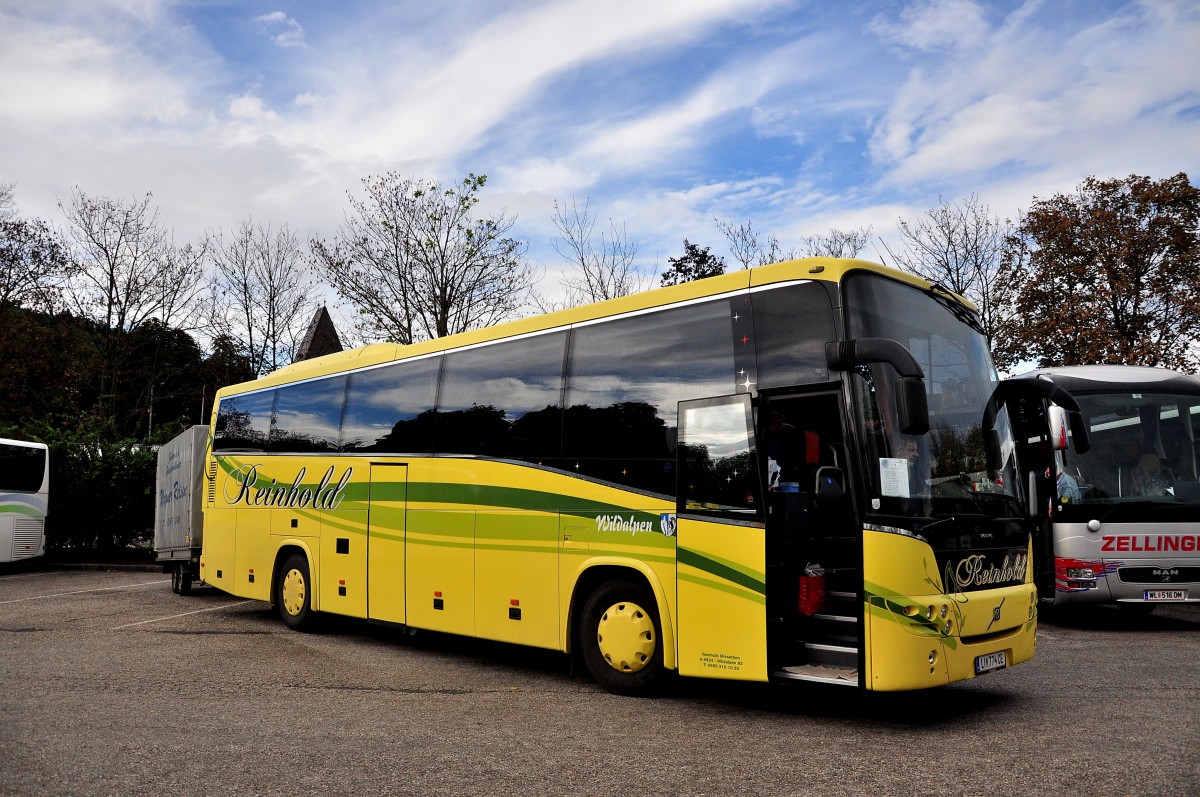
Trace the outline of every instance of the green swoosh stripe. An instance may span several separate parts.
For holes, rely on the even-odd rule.
[[[728,563],[723,562],[690,549],[679,547],[677,551],[677,560],[680,565],[686,565],[742,587],[758,594],[765,596],[765,579],[739,569]]]
[[[683,581],[707,588],[717,590],[738,597],[746,599],[758,604],[765,605],[765,595],[749,591],[739,586],[733,585],[726,581],[715,581],[709,578],[680,572],[677,576],[679,581]]]

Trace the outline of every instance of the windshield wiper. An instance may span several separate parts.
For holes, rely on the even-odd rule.
[[[925,293],[930,296],[937,302],[951,311],[957,318],[970,326],[979,333],[983,334],[984,330],[978,314],[961,304],[954,293],[935,281]]]

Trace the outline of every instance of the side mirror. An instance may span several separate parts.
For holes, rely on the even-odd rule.
[[[923,379],[916,377],[900,377],[895,384],[898,418],[900,430],[903,434],[917,436],[926,434],[929,430],[928,400]]]
[[[923,370],[909,350],[897,341],[883,338],[861,338],[845,341],[835,341],[826,343],[826,358],[828,367],[832,370],[849,370],[859,365],[881,362],[891,365],[900,375],[895,384],[897,411],[900,428],[903,433],[916,436],[926,434],[929,429],[928,403],[925,387]]]
[[[1051,447],[1055,450],[1065,450],[1069,447],[1068,440],[1069,419],[1067,410],[1055,404],[1048,404],[1046,408],[1048,431]]]

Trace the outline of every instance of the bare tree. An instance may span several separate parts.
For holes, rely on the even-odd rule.
[[[202,277],[210,242],[207,236],[195,244],[176,245],[171,231],[161,225],[158,208],[150,206],[152,194],[126,201],[88,195],[77,188],[67,205],[60,204],[68,222],[68,239],[80,268],[71,287],[71,299],[78,313],[109,330],[132,330],[154,317],[164,325],[188,328],[195,319],[196,301],[204,289]]]
[[[6,220],[0,220],[0,309],[17,306],[51,312],[58,303],[64,280],[70,275],[72,265],[65,249],[57,237],[42,220],[22,220],[14,217]]]
[[[751,221],[736,225],[715,218],[716,226],[729,243],[731,253],[744,269],[804,257],[822,257],[851,258],[857,256],[870,240],[872,230],[870,226],[851,230],[832,228],[827,235],[805,236],[803,247],[784,250],[774,235],[761,236],[753,228]]]
[[[842,230],[838,228],[831,228],[828,234],[822,235],[807,236],[803,239],[805,244],[801,257],[812,257],[854,258],[865,248],[870,239],[872,232],[872,227],[868,226],[849,230]]]
[[[0,185],[0,221],[8,221],[16,218],[15,195],[15,184],[11,182],[2,182]]]
[[[77,266],[68,285],[67,298],[75,313],[91,321],[100,362],[99,392],[102,411],[111,416],[120,372],[130,353],[130,333],[152,323],[162,327],[191,328],[198,312],[198,298],[204,289],[203,271],[209,245],[207,236],[195,244],[175,245],[173,233],[160,224],[158,208],[151,206],[152,194],[126,200],[90,196],[76,187],[68,203],[59,203],[68,223],[67,242]]]
[[[799,256],[795,249],[784,252],[775,236],[771,234],[760,240],[759,234],[753,229],[751,220],[737,225],[714,218],[717,228],[728,240],[731,253],[744,269],[792,259]]]
[[[315,240],[311,244],[314,266],[344,299],[358,308],[374,334],[402,344],[491,325],[512,315],[525,304],[534,276],[524,257],[525,245],[507,235],[516,220],[502,213],[482,219],[472,215],[487,176],[470,174],[458,186],[389,174],[362,180],[365,196],[361,200],[350,196],[351,213],[346,216],[333,244]]]
[[[240,353],[245,356],[254,374],[261,376],[291,362],[317,302],[313,295],[313,281],[306,265],[301,239],[285,225],[273,231],[270,226],[255,225],[251,218],[239,222],[228,241],[221,235],[214,252],[216,270],[212,319],[216,332],[239,343]]]
[[[563,279],[562,284],[566,292],[565,300],[557,304],[540,297],[535,300],[543,310],[568,307],[615,298],[643,291],[650,285],[650,277],[639,272],[634,263],[638,248],[637,243],[629,241],[625,225],[617,226],[610,218],[608,234],[600,233],[598,249],[593,243],[595,217],[590,214],[588,199],[581,210],[573,197],[569,209],[555,200],[553,222],[560,235],[552,241],[553,248],[565,260],[574,266],[574,272]]]
[[[939,198],[939,205],[914,222],[899,219],[899,232],[905,248],[895,251],[884,241],[884,246],[894,264],[903,269],[940,284],[972,300],[979,308],[981,325],[990,345],[1006,315],[1008,304],[998,292],[998,279],[1007,243],[1012,231],[1010,222],[993,215],[983,201],[973,194],[965,199],[949,204]]]

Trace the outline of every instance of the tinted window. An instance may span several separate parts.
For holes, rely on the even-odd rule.
[[[560,448],[562,368],[566,336],[565,332],[548,334],[447,354],[439,397],[436,442],[437,453],[467,454],[517,458],[557,456]]]
[[[0,444],[0,490],[23,492],[37,492],[42,485],[46,466],[46,451],[41,448]]]
[[[214,442],[214,451],[234,449],[266,449],[270,430],[275,390],[265,390],[249,394],[227,397],[220,402]]]
[[[341,438],[342,451],[404,453],[428,453],[433,451],[433,413],[441,357],[399,363],[349,374]]]
[[[575,329],[571,345],[566,408],[564,419],[564,454],[576,472],[673,496],[675,477],[673,470],[677,407],[679,400],[735,393],[754,381],[752,357],[753,343],[748,307],[740,298],[710,302],[611,321]]]
[[[724,516],[749,520],[757,519],[762,514],[755,451],[753,444],[751,402],[747,395],[687,402],[684,406],[680,430],[681,464],[680,511]]]
[[[274,423],[270,437],[269,450],[279,452],[313,452],[337,450],[346,381],[346,376],[338,376],[279,388],[276,392]]]
[[[823,284],[815,281],[760,291],[752,294],[758,363],[759,387],[763,389],[829,380],[824,344],[835,339],[834,318],[829,297]]]

